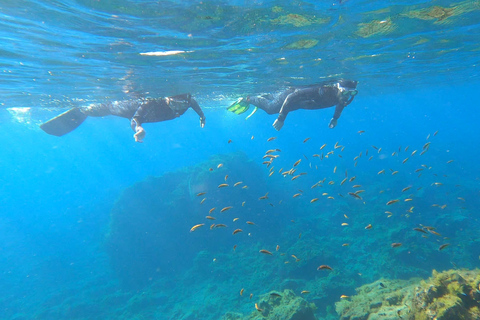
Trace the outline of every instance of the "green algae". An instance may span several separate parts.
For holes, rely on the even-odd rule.
[[[427,280],[412,279],[408,280],[383,280],[365,285],[357,289],[357,294],[349,299],[336,302],[336,308],[341,320],[364,319],[378,319],[391,320],[395,319],[420,320],[434,319],[439,320],[459,319],[468,320],[478,319],[480,315],[478,305],[480,301],[480,270],[451,270],[439,273],[434,270],[431,277]]]
[[[434,20],[441,21],[453,16],[454,12],[454,8],[446,8],[438,6],[435,6],[431,7],[418,10],[413,10],[406,13],[405,16],[409,18],[416,18],[422,20]]]
[[[357,35],[361,37],[366,38],[377,35],[383,35],[391,33],[396,27],[391,18],[389,18],[382,20],[374,20],[370,22],[366,23],[362,23],[358,25],[358,29],[356,32]]]
[[[469,0],[461,2],[449,5],[451,6],[449,7],[433,6],[425,8],[415,10],[411,10],[401,15],[413,19],[427,20],[425,21],[432,20],[436,23],[444,23],[448,18],[463,15],[471,12],[480,9],[480,5],[478,0]]]
[[[272,19],[271,22],[274,25],[292,25],[296,27],[303,27],[308,26],[314,24],[323,24],[328,22],[330,20],[327,18],[314,18],[299,14],[286,14],[288,15],[283,15],[275,19]]]
[[[315,39],[303,39],[289,44],[284,47],[287,49],[308,49],[313,47],[317,45],[319,41]]]

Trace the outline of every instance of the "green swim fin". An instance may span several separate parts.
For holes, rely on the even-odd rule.
[[[63,113],[40,125],[40,128],[48,134],[58,136],[62,136],[72,131],[78,127],[87,117],[80,109],[75,107]]]
[[[245,98],[240,98],[230,106],[227,109],[227,110],[236,114],[239,115],[245,112],[250,108],[249,104]]]

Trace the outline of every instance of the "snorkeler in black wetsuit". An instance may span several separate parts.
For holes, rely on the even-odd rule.
[[[136,142],[143,142],[146,133],[141,124],[152,122],[159,122],[174,119],[182,115],[191,107],[200,116],[200,126],[203,128],[205,124],[205,117],[202,110],[196,101],[192,98],[189,93],[170,97],[153,99],[117,101],[99,104],[93,104],[88,106],[77,108],[73,108],[66,112],[48,121],[40,126],[46,133],[57,136],[61,136],[72,131],[80,125],[88,116],[97,117],[112,115],[131,119],[131,127],[135,132],[134,137]]]
[[[350,80],[341,80],[325,84],[317,84],[299,87],[292,87],[285,90],[274,95],[270,94],[259,96],[242,98],[238,100],[226,110],[239,114],[246,112],[251,104],[263,110],[269,114],[279,114],[273,125],[277,131],[281,129],[289,112],[299,109],[306,109],[310,110],[327,108],[335,106],[335,112],[329,124],[329,128],[334,128],[344,108],[351,103],[358,92],[356,88],[358,82]],[[256,107],[251,115],[256,111]]]

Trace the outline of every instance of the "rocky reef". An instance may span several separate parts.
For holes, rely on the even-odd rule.
[[[223,316],[222,320],[274,320],[278,319],[287,320],[316,320],[314,313],[316,308],[314,303],[310,303],[303,298],[295,295],[293,291],[287,289],[280,293],[275,291],[266,294],[260,297],[259,301],[255,305],[256,310],[249,315],[245,316],[239,313],[228,313]]]
[[[413,279],[409,280],[381,280],[363,286],[357,289],[357,295],[348,298],[336,303],[336,308],[341,320],[372,320],[376,319],[389,320],[397,319],[412,320],[469,320],[480,319],[480,270],[451,270],[439,273],[435,271],[428,280]]]
[[[208,228],[209,220],[205,218],[212,207],[217,207],[216,211],[210,214],[217,216],[216,222],[228,226],[244,201],[250,204],[257,200],[258,194],[265,193],[265,188],[261,175],[261,169],[242,152],[223,155],[216,155],[204,162],[156,177],[151,177],[135,184],[123,191],[111,211],[111,220],[109,232],[106,239],[106,246],[113,267],[126,287],[136,288],[146,285],[156,278],[181,272],[191,266],[197,253],[210,247],[229,249],[234,245],[230,228]],[[220,208],[229,206],[233,208],[226,213],[219,214]],[[206,224],[192,234],[191,227],[198,224]],[[232,186],[237,181],[243,181],[245,188]],[[219,185],[226,182],[232,185],[228,188],[218,188]],[[248,212],[242,216],[251,220],[250,214],[255,214]]]

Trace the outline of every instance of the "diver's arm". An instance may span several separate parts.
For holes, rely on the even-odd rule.
[[[354,97],[352,96],[348,101],[341,103],[340,103],[336,105],[334,114],[329,124],[329,128],[333,128],[337,125],[337,121],[341,115],[342,112],[344,108],[352,102]]]
[[[195,99],[191,98],[190,101],[190,105],[193,110],[199,115],[200,119],[200,125],[202,129],[205,125],[205,117],[203,112],[201,108]]]
[[[145,103],[144,105],[143,103],[136,111],[134,115],[131,120],[131,127],[134,132],[135,132],[134,137],[135,141],[138,142],[142,142],[145,137],[146,133],[142,125],[141,119],[143,119],[143,118],[147,112]]]
[[[295,101],[296,98],[301,96],[304,95],[308,95],[314,93],[319,90],[317,89],[319,88],[315,88],[311,87],[313,88],[298,89],[288,95],[285,99],[281,108],[279,112],[279,114],[273,125],[276,130],[279,131],[283,126],[285,120],[289,112],[292,111]]]
[[[353,101],[354,97],[353,95],[348,101],[336,105],[334,114],[329,124],[329,128],[333,128],[336,126],[337,122],[337,121],[341,115],[342,112],[344,108],[350,104]]]
[[[329,128],[332,129],[337,125],[337,121],[341,114],[345,106],[344,104],[338,104],[337,106],[336,104],[335,111],[333,117],[330,122],[329,124]]]

